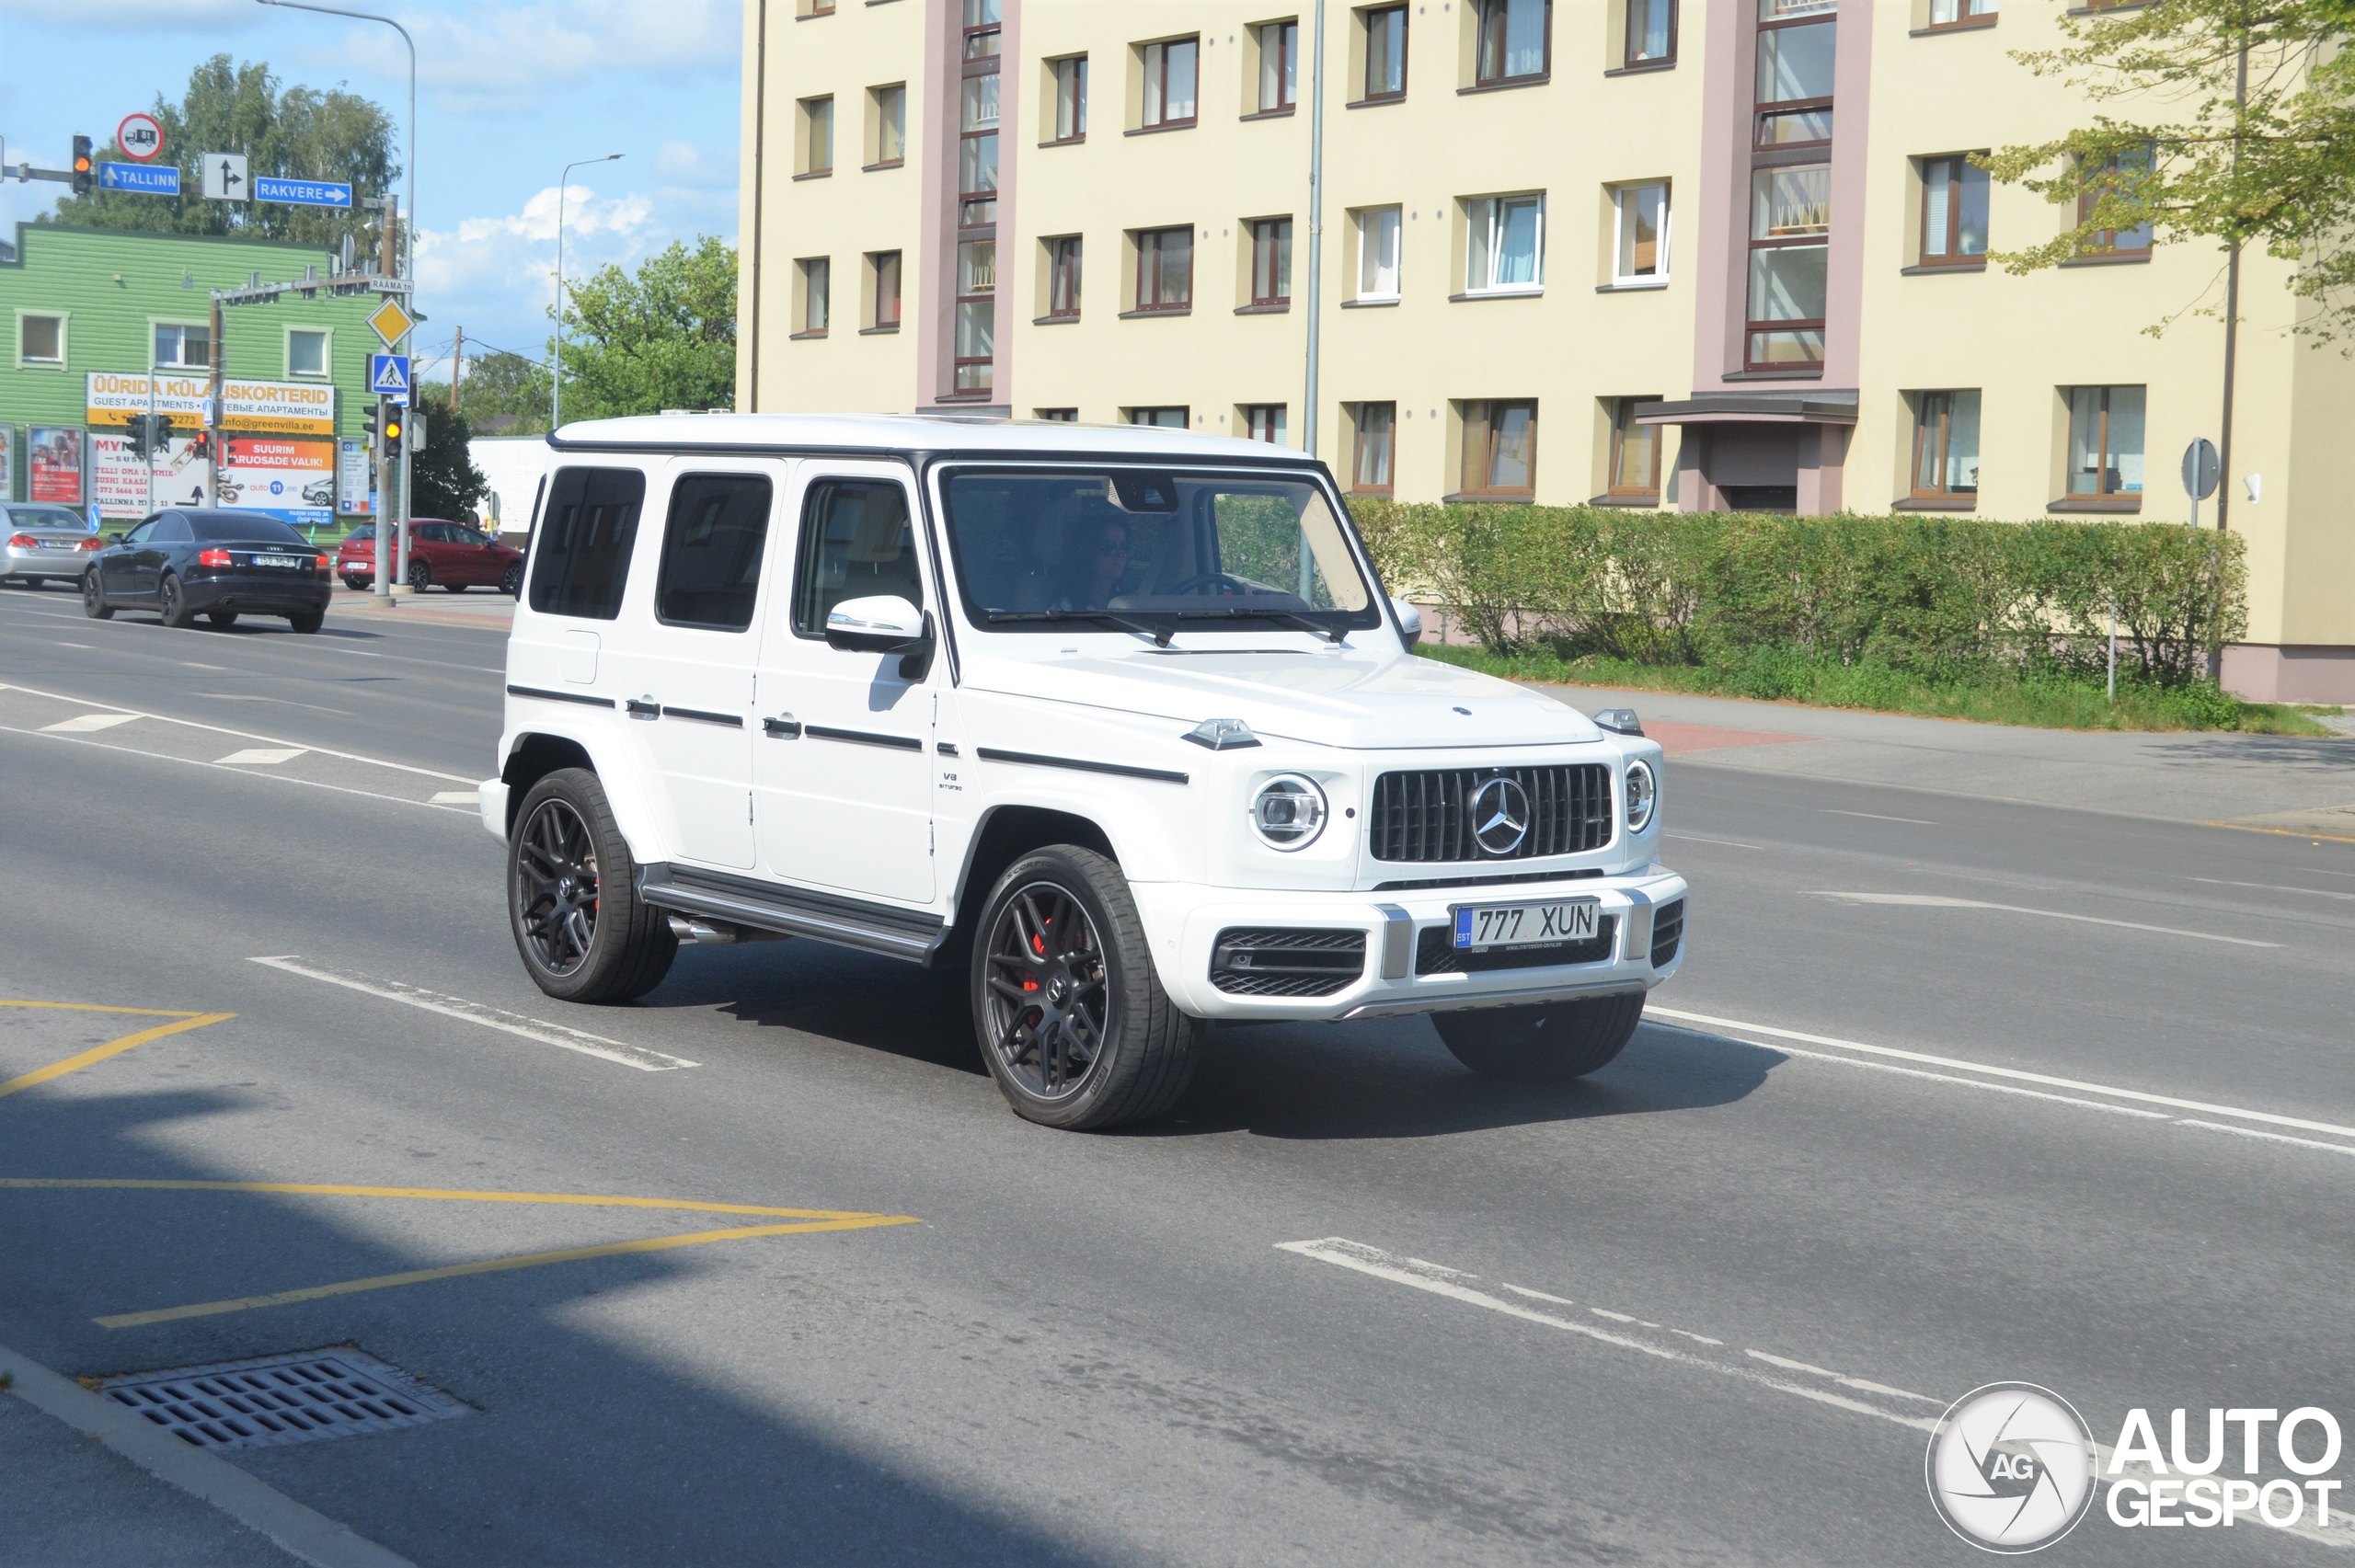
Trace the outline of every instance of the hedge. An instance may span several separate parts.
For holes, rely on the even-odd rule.
[[[1926,671],[2097,674],[2106,663],[2111,606],[2115,602],[2121,674],[2172,686],[2212,670],[2209,656],[2246,632],[2245,541],[2238,535],[2158,523],[1990,521],[1905,516],[1680,513],[1588,506],[1401,503],[1366,498],[1350,509],[1391,592],[1438,601],[1489,652],[1509,655],[1543,647],[1569,658],[1591,652],[1651,664],[1732,664],[1765,649],[1847,665],[1871,661]]]

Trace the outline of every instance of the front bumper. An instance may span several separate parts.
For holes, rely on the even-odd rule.
[[[1183,1011],[1198,1017],[1237,1020],[1336,1020],[1460,1010],[1647,990],[1677,970],[1687,948],[1682,935],[1658,967],[1650,962],[1655,915],[1668,905],[1689,906],[1688,886],[1681,876],[1655,865],[1633,876],[1500,886],[1448,887],[1405,894],[1257,892],[1177,883],[1132,884],[1163,984]],[[1594,961],[1471,972],[1418,974],[1422,933],[1450,928],[1454,905],[1520,904],[1592,897],[1613,929],[1605,955]],[[1324,996],[1238,995],[1212,982],[1212,958],[1221,933],[1239,929],[1362,932],[1366,939],[1363,972]]]

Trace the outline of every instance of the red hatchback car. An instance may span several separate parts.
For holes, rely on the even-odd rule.
[[[477,585],[494,587],[512,596],[521,594],[524,554],[465,525],[442,520],[414,519],[410,525],[410,563],[406,580],[417,590],[437,586],[454,593]],[[349,589],[362,589],[372,585],[375,567],[375,532],[373,525],[362,525],[345,539],[335,560],[335,570]]]

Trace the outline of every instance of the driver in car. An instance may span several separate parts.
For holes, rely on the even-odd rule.
[[[1108,521],[1091,534],[1085,527],[1076,531],[1078,555],[1067,565],[1066,589],[1053,608],[1074,610],[1104,609],[1113,597],[1133,589],[1123,585],[1129,574],[1128,528],[1124,522]]]

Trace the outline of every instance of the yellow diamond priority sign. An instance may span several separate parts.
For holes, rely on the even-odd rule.
[[[368,318],[368,322],[388,349],[396,349],[402,338],[411,330],[415,323],[396,296],[387,295],[377,310]]]

